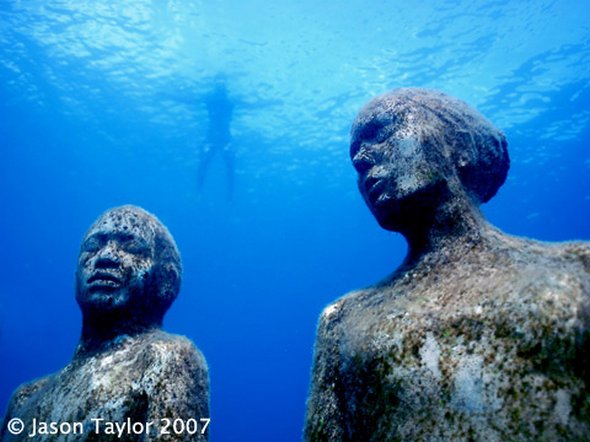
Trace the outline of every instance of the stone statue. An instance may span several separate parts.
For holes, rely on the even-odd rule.
[[[351,158],[358,175],[358,188],[381,227],[402,233],[408,242],[408,254],[398,270],[377,285],[348,294],[323,310],[319,323],[310,395],[308,400],[305,435],[307,441],[569,441],[590,440],[590,246],[586,243],[546,244],[506,235],[486,222],[478,206],[493,197],[506,178],[509,162],[504,134],[463,102],[437,92],[418,89],[397,89],[373,100],[361,110],[351,129]]]
[[[13,395],[0,432],[0,440],[119,441],[186,441],[208,441],[209,397],[207,365],[201,353],[187,338],[161,331],[163,316],[178,294],[181,280],[181,260],[175,242],[164,225],[152,215],[137,207],[124,206],[107,211],[92,226],[82,242],[76,276],[76,298],[83,315],[82,335],[72,361],[59,372],[21,386]]]

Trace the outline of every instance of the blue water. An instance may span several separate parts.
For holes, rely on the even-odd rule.
[[[590,7],[586,1],[427,1],[417,2],[352,0],[300,1],[173,1],[122,0],[118,2],[3,0],[0,9],[0,410],[18,384],[60,369],[70,360],[79,335],[81,317],[74,299],[74,275],[80,239],[93,220],[107,208],[127,203],[137,204],[156,214],[169,227],[181,250],[185,270],[181,294],[164,321],[166,330],[189,336],[206,355],[211,375],[211,441],[297,441],[301,436],[317,318],[324,305],[352,289],[371,284],[391,272],[405,255],[405,243],[399,235],[382,231],[362,203],[348,157],[348,130],[356,111],[371,97],[398,86],[437,88],[471,103],[507,133],[512,163],[508,181],[484,210],[491,221],[507,232],[547,240],[590,239]],[[236,186],[233,199],[227,202],[224,163],[215,157],[200,193],[196,187],[197,150],[207,131],[207,113],[203,101],[214,75],[224,72],[229,92],[236,104],[232,126],[236,156]]]

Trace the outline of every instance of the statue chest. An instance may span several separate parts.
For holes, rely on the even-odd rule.
[[[431,294],[408,301],[377,304],[351,315],[343,328],[340,349],[340,377],[343,385],[341,396],[350,422],[362,422],[374,428],[354,438],[379,435],[387,439],[459,440],[473,436],[501,440],[511,434],[539,434],[537,427],[550,434],[581,434],[589,430],[590,414],[582,409],[590,405],[587,385],[590,342],[587,324],[579,317],[584,303],[582,293],[557,293],[544,289],[492,297],[482,293],[459,306],[451,296],[445,305]],[[364,424],[351,425],[357,432]]]
[[[55,438],[57,433],[64,440],[83,440],[91,435],[100,434],[107,438],[110,429],[113,437],[117,437],[116,423],[122,426],[127,422],[131,425],[146,422],[148,410],[148,395],[142,378],[144,371],[136,358],[127,358],[122,354],[115,352],[110,355],[91,358],[70,364],[58,373],[50,377],[46,384],[32,396],[15,412],[26,424],[28,428],[37,428],[39,440]],[[56,433],[51,433],[53,425],[62,425]],[[72,432],[68,433],[63,431],[67,425],[71,426]],[[81,428],[81,432],[77,433],[72,430]],[[112,428],[106,428],[112,423]]]

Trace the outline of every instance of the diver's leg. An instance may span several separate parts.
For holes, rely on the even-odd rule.
[[[213,145],[209,142],[204,143],[200,152],[200,156],[198,169],[197,174],[197,188],[199,191],[202,189],[205,178],[206,172],[209,164],[214,153]]]
[[[228,201],[232,201],[234,189],[235,171],[235,153],[230,142],[224,145],[222,152],[226,168],[227,180],[227,197]]]

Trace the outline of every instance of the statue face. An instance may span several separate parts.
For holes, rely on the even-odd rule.
[[[138,222],[137,216],[132,213],[120,212],[105,214],[90,230],[82,243],[77,272],[77,299],[83,310],[109,311],[127,307],[145,293],[145,287],[154,268],[155,239],[153,230],[144,223]]]
[[[353,125],[350,156],[358,175],[358,187],[368,206],[381,226],[389,230],[400,230],[419,209],[430,203],[437,201],[435,197],[444,181],[439,166],[433,159],[432,151],[420,141],[418,131],[413,130],[411,125],[399,123],[394,116],[384,111],[380,112],[370,109],[361,113]]]

